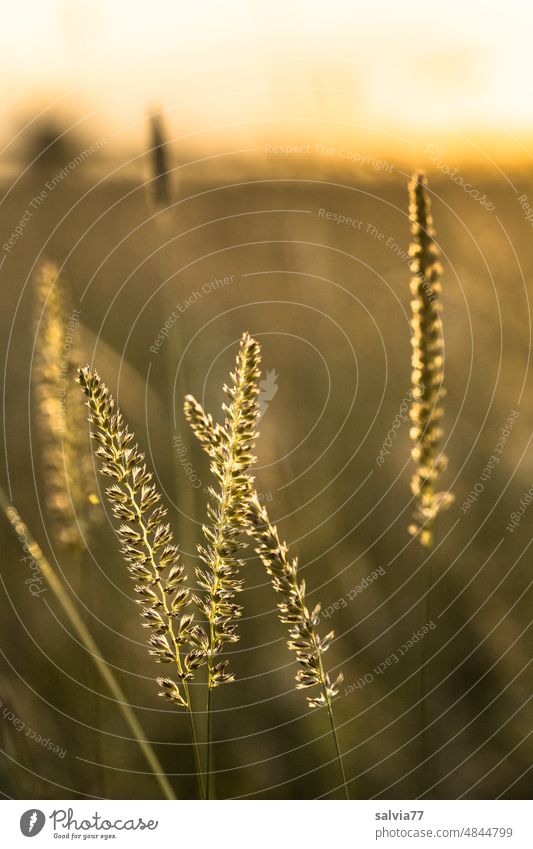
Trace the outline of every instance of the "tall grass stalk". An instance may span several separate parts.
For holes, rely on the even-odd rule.
[[[132,708],[129,704],[121,687],[99,649],[55,571],[45,556],[16,509],[10,502],[4,491],[0,486],[0,507],[17,535],[25,544],[52,592],[56,598],[107,687],[140,749],[165,798],[172,801],[176,797],[159,760]]]
[[[78,590],[90,540],[100,524],[102,512],[95,506],[99,503],[91,458],[86,449],[84,413],[73,378],[76,373],[75,363],[79,357],[80,312],[74,309],[67,282],[54,263],[46,260],[40,264],[34,279],[35,305],[35,344],[31,382],[36,411],[35,420],[38,426],[38,438],[45,496],[46,513],[53,541],[68,563],[69,583]],[[87,680],[96,690],[98,673],[90,666]],[[82,591],[89,605],[95,602],[91,584]],[[97,700],[93,709],[98,719],[103,720],[101,700]],[[104,757],[103,741],[100,737],[97,744]]]
[[[35,278],[36,327],[35,354],[32,372],[32,387],[35,400],[46,492],[46,503],[53,530],[54,539],[76,564],[80,564],[86,552],[86,538],[100,524],[100,511],[94,508],[98,501],[92,464],[83,437],[85,428],[84,415],[73,380],[77,371],[72,361],[78,352],[76,337],[80,327],[79,314],[73,310],[65,280],[59,277],[57,266],[47,260],[40,265]]]
[[[333,630],[321,638],[318,631],[320,604],[309,610],[306,603],[306,589],[305,580],[299,580],[297,558],[290,558],[287,544],[280,540],[276,526],[271,523],[266,509],[255,492],[250,500],[250,521],[256,543],[256,550],[265,566],[275,591],[282,596],[282,601],[277,604],[280,621],[289,625],[289,649],[295,651],[300,667],[296,674],[297,689],[318,686],[319,694],[306,698],[310,708],[326,707],[329,720],[343,789],[346,799],[350,798],[333,710],[333,699],[338,695],[343,679],[342,671],[333,682],[324,665],[324,655],[334,639]]]
[[[286,543],[280,541],[276,527],[272,525],[265,507],[260,502],[248,471],[254,458],[249,453],[255,433],[259,370],[259,346],[248,368],[249,379],[240,378],[246,373],[242,360],[237,360],[237,371],[232,375],[233,387],[226,390],[235,406],[239,397],[235,387],[240,383],[249,385],[248,406],[253,413],[236,431],[248,437],[233,464],[234,472],[238,472],[241,479],[242,493],[238,500],[239,512],[235,528],[246,531],[255,540],[256,550],[267,569],[275,591],[283,595],[283,599],[278,605],[280,621],[290,625],[288,647],[295,651],[300,667],[296,676],[298,689],[319,685],[320,693],[307,699],[310,708],[326,707],[345,798],[350,798],[333,710],[333,701],[343,680],[341,672],[333,682],[324,665],[324,655],[334,638],[333,630],[321,638],[318,632],[320,605],[309,611],[305,600],[305,581],[300,581],[297,574],[297,558],[290,560]],[[215,423],[213,419],[194,398],[189,396],[185,403],[186,416],[204,449],[213,460],[212,469],[219,479],[225,479],[220,461],[225,456],[227,465],[232,468],[228,446],[232,444],[227,421],[225,426]],[[243,335],[240,356],[252,342],[248,334]],[[211,713],[209,700],[208,715],[208,741]],[[231,412],[229,417],[235,420],[236,412]]]
[[[146,466],[145,459],[112,396],[98,374],[87,366],[79,371],[79,383],[87,399],[92,438],[98,445],[96,453],[101,465],[100,472],[113,482],[105,490],[113,515],[123,523],[115,530],[130,577],[134,580],[144,626],[152,632],[148,641],[149,652],[157,662],[171,666],[174,677],[158,677],[159,695],[188,714],[199,790],[204,796],[204,784],[189,687],[195,671],[203,664],[207,636],[201,627],[194,623],[194,615],[185,611],[190,602],[189,589],[185,585],[186,577],[169,523],[164,522],[168,510],[160,505],[161,497],[153,482],[153,476]]]
[[[235,596],[242,588],[242,581],[237,577],[243,561],[237,556],[246,544],[238,537],[247,528],[249,501],[253,492],[253,480],[249,473],[255,460],[252,451],[259,408],[257,400],[260,356],[259,344],[245,332],[241,340],[235,370],[231,375],[230,385],[223,388],[229,401],[222,406],[226,416],[224,423],[215,425],[211,417],[207,417],[198,402],[191,396],[187,396],[184,407],[187,420],[211,458],[211,470],[218,484],[218,489],[210,488],[211,502],[208,506],[208,524],[203,527],[206,545],[197,548],[204,567],[196,569],[197,582],[203,594],[193,598],[208,622],[208,642],[205,652],[205,661],[207,665],[207,765],[208,799],[211,795],[212,725],[212,690],[235,679],[227,669],[230,660],[220,658],[226,644],[235,643],[239,638],[234,620],[241,616],[242,607],[235,603]]]
[[[411,480],[411,489],[418,503],[409,530],[427,549],[433,545],[435,519],[438,513],[447,508],[453,500],[452,494],[446,491],[435,492],[435,484],[447,466],[447,459],[440,449],[443,434],[440,424],[443,414],[441,402],[445,395],[443,384],[443,340],[440,314],[442,309],[440,301],[442,268],[436,243],[426,178],[418,171],[409,183],[409,217],[412,239],[409,251],[411,259],[410,269],[412,273],[410,287],[413,298],[411,302],[412,352],[412,401],[410,409],[411,426],[410,435],[413,445],[411,453],[417,469]]]
[[[422,172],[416,172],[409,184],[409,217],[412,240],[410,250],[412,277],[410,283],[412,302],[412,402],[410,412],[412,423],[410,436],[413,443],[412,456],[417,468],[411,482],[411,489],[418,503],[409,530],[429,552],[434,542],[434,523],[438,513],[448,508],[454,497],[449,491],[435,492],[436,482],[447,466],[447,459],[440,449],[443,434],[440,424],[443,414],[440,403],[446,393],[443,387],[443,343],[440,300],[442,271],[439,251],[436,242],[426,178]],[[421,778],[422,786],[427,772],[428,744],[427,736],[428,714],[427,696],[428,686],[428,668],[433,648],[430,632],[421,643],[419,686],[421,736]],[[432,559],[428,556],[424,564],[424,626],[431,619]]]

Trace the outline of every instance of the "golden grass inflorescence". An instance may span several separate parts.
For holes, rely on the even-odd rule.
[[[307,606],[305,580],[299,578],[297,558],[290,558],[287,543],[280,541],[276,526],[271,523],[266,508],[260,502],[255,492],[250,501],[249,512],[250,522],[256,543],[256,549],[271,579],[274,590],[284,598],[278,604],[280,622],[290,625],[288,645],[289,649],[293,650],[301,667],[296,674],[297,689],[319,686],[320,690],[319,696],[307,697],[309,707],[331,706],[332,699],[338,695],[343,679],[342,671],[333,682],[330,675],[325,669],[323,659],[334,638],[334,630],[321,637],[318,632],[319,616],[322,605],[318,604],[310,611]]]
[[[230,419],[234,424],[237,444],[242,443],[238,456],[232,461],[229,447],[232,443],[228,419],[224,426],[217,423],[192,396],[188,396],[185,403],[186,416],[204,449],[212,459],[212,470],[219,480],[231,479],[231,474],[238,474],[240,493],[234,504],[238,514],[235,530],[246,531],[253,538],[256,550],[267,569],[275,591],[285,597],[278,605],[280,621],[291,625],[288,646],[297,653],[297,658],[303,669],[299,670],[296,677],[298,689],[318,684],[322,688],[319,696],[307,699],[311,708],[326,705],[338,692],[343,679],[342,673],[333,681],[324,669],[323,657],[334,638],[333,630],[321,638],[318,633],[320,604],[309,613],[305,598],[305,581],[299,581],[297,558],[290,559],[286,543],[280,541],[277,529],[270,521],[266,508],[260,502],[249,473],[250,466],[255,459],[250,452],[258,410],[257,402],[259,371],[259,346],[248,335],[244,334],[231,389],[224,387],[232,400],[226,411],[233,410]],[[243,386],[242,392],[248,396],[247,408],[240,413],[245,422],[240,425],[237,409],[239,402],[238,384]],[[233,472],[229,474],[223,470],[233,468]],[[220,493],[214,493],[220,503]],[[246,367],[247,357],[250,361]]]
[[[168,510],[160,505],[161,497],[153,483],[153,476],[146,466],[144,455],[140,450],[107,388],[95,371],[87,367],[79,370],[79,382],[88,399],[89,419],[93,426],[91,437],[99,444],[96,453],[101,462],[101,473],[113,481],[105,490],[113,515],[123,523],[115,530],[131,576],[136,583],[135,589],[142,609],[143,625],[152,631],[149,641],[149,651],[159,663],[173,664],[175,678],[158,677],[161,695],[178,707],[191,711],[188,683],[194,676],[194,671],[202,664],[207,637],[201,626],[195,624],[193,614],[184,611],[190,602],[190,590],[184,585],[185,575],[169,524],[164,522]]]
[[[99,502],[94,492],[94,475],[90,454],[86,452],[84,418],[72,380],[75,374],[76,345],[70,342],[79,328],[78,316],[73,311],[65,281],[60,277],[56,264],[45,261],[40,266],[35,278],[36,309],[38,325],[36,333],[34,366],[32,373],[32,385],[36,401],[40,443],[42,448],[44,479],[47,494],[46,503],[54,528],[54,537],[60,545],[79,556],[85,551],[87,535],[100,522],[100,512],[93,508]],[[69,515],[75,516],[75,521],[68,519]]]
[[[334,630],[321,637],[318,630],[321,605],[317,604],[310,612],[306,605],[306,582],[298,577],[298,558],[290,558],[287,543],[280,541],[276,526],[271,523],[266,508],[260,502],[258,496],[254,491],[249,507],[250,523],[256,544],[256,549],[271,579],[274,590],[284,598],[278,605],[280,622],[290,625],[288,647],[295,652],[300,668],[296,674],[296,689],[305,689],[316,686],[320,688],[319,695],[307,696],[308,707],[313,708],[326,707],[329,719],[342,783],[346,799],[350,797],[332,704],[344,679],[341,671],[333,681],[324,664],[324,656],[334,639]]]
[[[207,592],[203,605],[204,614],[210,623],[218,619],[229,636],[217,642],[218,631],[210,625],[211,635],[210,642],[215,653],[222,649],[225,641],[233,642],[236,638],[235,630],[228,622],[242,611],[232,602],[233,594],[242,587],[234,581],[236,566],[242,564],[235,559],[237,551],[245,545],[236,536],[245,531],[253,538],[258,555],[266,567],[275,591],[283,595],[283,600],[278,604],[280,621],[290,624],[288,647],[295,651],[300,667],[296,675],[297,689],[318,685],[321,689],[318,695],[308,698],[309,707],[327,707],[343,788],[348,799],[349,793],[332,708],[332,700],[338,693],[343,677],[341,672],[333,682],[324,667],[323,658],[334,637],[333,631],[321,638],[318,632],[320,604],[309,613],[305,598],[305,582],[298,579],[297,560],[289,560],[287,544],[280,542],[277,530],[270,522],[266,509],[260,504],[249,470],[256,458],[251,454],[258,414],[260,346],[246,332],[242,338],[231,387],[223,387],[231,402],[223,407],[227,415],[224,425],[217,423],[191,395],[185,399],[185,414],[196,436],[211,459],[211,470],[219,482],[220,491],[210,490],[215,506],[208,507],[213,526],[204,528],[209,548],[198,550],[209,572],[198,571],[199,582]],[[207,757],[208,789],[210,785],[211,702],[208,697],[208,752]],[[220,581],[219,573],[221,564],[225,566],[224,573],[229,579],[227,586]],[[228,676],[223,665],[224,680],[233,680],[233,676]],[[223,614],[218,613],[221,600],[224,604]],[[227,590],[227,596],[220,595],[222,589]]]
[[[440,449],[443,433],[441,427],[443,409],[440,403],[445,395],[443,385],[443,339],[440,313],[442,308],[440,303],[442,270],[439,251],[436,243],[426,178],[423,173],[417,171],[409,183],[409,217],[412,240],[410,247],[411,293],[412,363],[412,401],[410,411],[411,425],[410,436],[413,443],[411,454],[417,467],[411,482],[411,489],[418,503],[409,530],[426,547],[432,547],[434,535],[434,522],[437,514],[448,507],[453,500],[453,495],[446,491],[436,491],[436,484],[447,465],[447,459]]]
[[[234,676],[227,671],[228,660],[217,661],[226,643],[234,643],[239,639],[234,621],[241,616],[242,608],[234,599],[244,583],[238,577],[242,562],[238,555],[247,545],[239,537],[247,526],[249,501],[253,491],[253,480],[249,474],[255,459],[252,450],[256,433],[255,427],[259,411],[257,400],[260,356],[259,344],[246,333],[242,337],[234,371],[231,375],[231,385],[225,385],[224,390],[229,402],[222,405],[226,416],[224,423],[215,425],[211,417],[205,414],[200,404],[191,396],[186,397],[184,406],[186,418],[211,459],[211,471],[218,484],[218,490],[210,486],[209,491],[212,502],[208,506],[209,525],[202,526],[207,545],[198,547],[199,556],[205,568],[196,568],[197,581],[204,595],[193,597],[207,620],[209,629],[209,642],[206,658],[208,666],[208,685],[210,689],[233,680]]]

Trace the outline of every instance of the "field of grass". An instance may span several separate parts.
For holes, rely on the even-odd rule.
[[[531,349],[529,300],[533,277],[533,235],[516,195],[533,194],[531,175],[515,173],[510,180],[473,170],[467,177],[496,207],[489,211],[444,175],[428,173],[437,238],[442,253],[446,400],[443,427],[448,466],[442,485],[455,493],[455,504],[438,520],[434,550],[426,551],[406,532],[412,510],[409,424],[403,419],[410,386],[410,357],[407,174],[394,164],[388,173],[363,165],[333,169],[319,159],[225,157],[218,166],[184,163],[173,174],[175,204],[159,216],[147,203],[140,164],[102,177],[83,164],[65,178],[35,210],[30,205],[63,162],[50,159],[2,185],[0,245],[5,243],[29,207],[33,212],[9,251],[2,249],[3,485],[63,582],[151,740],[178,797],[196,794],[186,717],[156,697],[156,668],[147,654],[131,587],[107,514],[103,518],[75,561],[52,535],[41,436],[31,389],[36,328],[34,270],[43,256],[59,264],[81,323],[74,342],[112,389],[148,458],[167,503],[189,573],[196,561],[210,478],[208,460],[189,433],[182,411],[184,394],[191,392],[216,414],[242,332],[248,330],[261,344],[267,387],[257,450],[256,488],[294,554],[298,554],[310,601],[323,603],[322,627],[337,632],[327,660],[346,677],[334,710],[352,798],[528,798],[531,784],[531,609],[531,470],[532,396],[528,368]],[[131,734],[49,589],[34,582],[19,541],[6,521],[2,521],[1,744],[0,791],[16,798],[156,798],[160,792]],[[216,691],[214,762],[217,797],[283,798],[340,797],[339,777],[327,721],[320,710],[311,712],[293,682],[296,665],[275,612],[276,599],[261,562],[248,550],[240,641],[230,648],[236,683]],[[420,704],[420,664],[425,663],[426,707]],[[411,646],[407,641],[429,621],[436,626]],[[65,751],[64,756],[36,741],[36,734]],[[78,504],[63,521],[74,523]],[[83,403],[78,389],[68,403]],[[524,513],[511,529],[512,513]]]

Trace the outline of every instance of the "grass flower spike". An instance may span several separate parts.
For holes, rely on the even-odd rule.
[[[316,686],[320,688],[319,694],[307,698],[309,708],[327,707],[340,773],[346,798],[350,797],[331,703],[338,692],[344,676],[340,672],[333,682],[324,666],[324,655],[334,638],[333,630],[321,638],[318,633],[320,603],[309,612],[305,597],[305,581],[298,578],[298,564],[296,558],[290,559],[287,543],[280,541],[277,529],[271,522],[265,509],[255,492],[250,501],[250,523],[257,545],[256,549],[272,580],[274,590],[282,596],[282,600],[278,605],[280,620],[290,626],[288,647],[295,652],[301,668],[296,673],[297,688],[301,689]]]
[[[433,529],[435,517],[453,501],[452,493],[435,491],[436,482],[446,467],[447,459],[440,451],[442,432],[440,424],[444,412],[439,404],[444,395],[443,382],[443,344],[440,314],[441,268],[438,249],[435,243],[432,217],[425,176],[417,172],[409,183],[409,215],[412,238],[410,249],[412,275],[410,286],[413,297],[412,303],[412,400],[410,415],[412,423],[410,434],[413,444],[411,455],[418,468],[411,481],[411,488],[419,503],[409,530],[411,534],[418,534],[422,546],[431,547],[433,543]]]
[[[211,470],[219,485],[217,490],[210,488],[211,504],[207,507],[210,524],[203,527],[206,546],[199,546],[199,555],[205,566],[196,571],[199,586],[204,592],[201,598],[194,597],[209,624],[209,644],[206,651],[209,690],[234,679],[234,675],[227,671],[228,660],[217,660],[225,645],[238,640],[234,620],[240,616],[242,608],[233,600],[243,585],[237,576],[241,562],[237,556],[246,544],[237,538],[247,526],[248,506],[253,489],[253,481],[248,472],[256,459],[251,453],[256,435],[256,422],[259,410],[257,401],[260,355],[259,344],[247,334],[243,334],[237,358],[235,371],[231,374],[231,385],[223,388],[229,400],[222,406],[227,418],[223,425],[215,425],[211,417],[205,414],[200,404],[190,395],[185,400],[185,414],[194,432],[211,458]]]
[[[149,650],[158,662],[173,665],[174,677],[159,677],[160,695],[178,707],[191,711],[188,683],[195,670],[202,664],[206,637],[202,629],[193,623],[193,615],[185,612],[189,600],[189,591],[184,585],[185,577],[169,524],[163,523],[167,512],[159,503],[161,498],[152,481],[152,474],[147,469],[144,458],[106,386],[96,372],[87,367],[79,370],[79,382],[88,399],[89,420],[94,426],[91,436],[99,444],[96,453],[102,462],[101,473],[113,481],[106,491],[114,516],[123,522],[116,531],[122,546],[121,551],[128,564],[128,570],[135,581],[145,627],[150,628]]]
[[[75,336],[79,328],[79,312],[72,309],[64,282],[58,275],[58,268],[50,262],[44,262],[39,269],[35,283],[39,326],[36,333],[34,366],[32,374],[32,383],[37,405],[37,416],[44,463],[44,478],[47,494],[47,504],[54,527],[54,536],[63,547],[78,558],[83,555],[90,530],[99,523],[100,512],[93,509],[98,500],[95,494],[94,474],[90,455],[86,451],[82,435],[85,429],[84,413],[77,396],[73,399],[71,389],[76,393],[72,380],[76,370],[71,360],[76,352]]]
[[[259,345],[244,333],[231,388],[225,387],[231,403],[225,407],[227,418],[224,426],[217,424],[190,395],[185,404],[186,415],[203,448],[212,459],[211,467],[221,484],[221,493],[212,493],[216,498],[215,510],[210,506],[210,514],[214,521],[213,528],[205,529],[207,538],[212,541],[209,550],[202,555],[207,565],[216,563],[214,541],[225,538],[220,529],[224,526],[222,505],[233,500],[234,508],[230,540],[235,544],[234,535],[244,528],[254,539],[256,548],[271,577],[274,589],[284,597],[278,606],[281,621],[290,625],[288,646],[295,651],[301,667],[296,674],[297,688],[320,686],[320,693],[308,699],[309,707],[327,707],[345,794],[349,795],[332,708],[332,701],[339,691],[343,679],[342,672],[333,682],[324,667],[323,658],[334,637],[333,631],[321,638],[317,631],[320,604],[309,613],[305,599],[305,582],[298,580],[296,559],[290,560],[286,544],[280,541],[276,528],[271,524],[266,510],[259,502],[249,470],[254,459],[250,453],[258,413]],[[204,601],[204,613],[208,619],[216,616],[217,604],[215,592],[211,589]],[[211,573],[199,577],[208,588],[214,587],[212,565]],[[229,639],[236,639],[232,626]],[[208,698],[208,718],[212,714]],[[208,726],[208,744],[212,737]],[[208,747],[208,783],[210,772]],[[234,493],[230,496],[231,487],[236,486]],[[240,615],[239,609],[232,615]]]
[[[332,683],[329,673],[324,669],[324,655],[330,646],[334,636],[333,630],[321,638],[318,633],[319,616],[321,605],[316,605],[310,613],[305,600],[305,580],[299,581],[297,558],[290,558],[286,543],[280,541],[277,528],[271,523],[265,508],[259,501],[255,492],[250,503],[250,521],[257,544],[256,550],[265,566],[270,577],[275,591],[284,598],[278,604],[280,622],[290,625],[288,647],[295,652],[301,668],[296,675],[297,689],[320,686],[320,695],[306,698],[310,707],[331,706],[332,699],[337,696],[343,679],[341,672]]]
[[[199,403],[191,396],[186,397],[184,406],[186,418],[211,459],[211,470],[218,483],[218,489],[209,487],[211,502],[208,506],[209,525],[202,526],[207,546],[198,546],[198,553],[205,567],[196,569],[198,585],[205,592],[194,600],[207,619],[209,635],[204,655],[208,666],[207,695],[207,796],[211,797],[211,772],[213,728],[212,692],[216,687],[234,680],[234,675],[227,670],[229,659],[219,659],[227,643],[234,643],[239,639],[234,620],[241,616],[242,608],[234,599],[243,586],[237,575],[243,562],[237,557],[246,544],[238,537],[248,525],[249,501],[253,491],[253,480],[248,473],[256,458],[251,453],[254,443],[258,413],[260,348],[257,342],[246,333],[242,337],[234,371],[231,375],[231,385],[223,387],[229,402],[223,405],[226,416],[224,424],[215,424],[211,416],[206,414]]]

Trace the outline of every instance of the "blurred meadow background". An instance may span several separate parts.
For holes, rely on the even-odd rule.
[[[64,314],[68,384],[65,428],[84,399],[73,381],[76,366],[91,362],[114,393],[157,478],[190,576],[194,572],[210,477],[208,462],[187,428],[182,411],[184,394],[191,392],[216,416],[240,336],[247,329],[262,345],[263,376],[256,488],[300,564],[311,603],[323,603],[322,628],[337,632],[327,660],[346,677],[334,709],[352,798],[526,798],[531,794],[532,736],[531,440],[532,424],[530,299],[533,285],[533,187],[528,10],[502,22],[496,4],[445,4],[424,17],[421,3],[352,8],[347,4],[211,3],[178,11],[173,4],[33,3],[7,11],[2,34],[0,237],[2,384],[2,486],[37,540],[126,694],[179,798],[196,794],[186,717],[158,699],[154,679],[161,671],[148,656],[133,594],[106,507],[95,502],[105,484],[95,472],[92,491],[65,501],[62,524],[80,531],[81,550],[73,557],[52,514],[47,451],[35,394],[35,351],[48,307],[36,300],[35,275],[44,258],[56,262],[76,316],[74,330]],[[0,724],[0,792],[7,798],[157,798],[161,792],[122,716],[49,587],[32,573],[15,532],[2,516]],[[294,687],[295,664],[264,567],[248,551],[239,642],[230,648],[237,681],[216,691],[214,763],[218,798],[337,798],[340,785],[327,720]],[[426,170],[444,272],[442,297],[445,358],[444,442],[449,464],[442,485],[455,493],[455,504],[437,521],[435,549],[426,552],[407,532],[412,509],[409,424],[401,419],[410,390],[410,352],[407,181],[415,168]],[[429,620],[436,628],[393,663],[386,663]],[[420,666],[424,662],[428,695],[420,705]],[[87,426],[80,436],[80,451],[91,452]],[[90,513],[88,533],[76,524]]]

